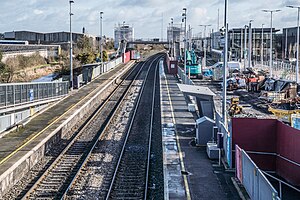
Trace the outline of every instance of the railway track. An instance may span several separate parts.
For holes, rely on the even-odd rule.
[[[108,192],[105,199],[146,199],[148,191],[149,166],[150,164],[152,132],[153,120],[153,115],[155,104],[155,95],[156,85],[158,81],[158,67],[159,61],[162,56],[161,54],[153,62],[154,67],[150,67],[147,73],[147,77],[144,83],[137,101],[137,105],[135,109],[130,123],[122,150],[118,160],[112,180],[110,184]]]
[[[138,64],[126,78],[119,85],[109,97],[102,105],[95,114],[89,121],[73,139],[55,160],[25,194],[22,199],[60,199],[64,195],[70,184],[76,175],[82,164],[88,155],[90,150],[97,141],[102,131],[120,102],[121,102],[126,92],[141,69],[141,64]]]
[[[104,200],[108,193],[113,177],[115,173],[114,169],[117,165],[126,138],[128,134],[136,111],[135,106],[139,105],[139,102],[141,98],[141,94],[145,84],[144,78],[149,74],[149,67],[158,62],[162,54],[160,54],[149,59],[143,64],[145,69],[129,92],[126,98],[127,100],[122,103],[100,138],[98,142],[90,154],[89,158],[85,162],[69,190],[65,195],[65,199],[91,199],[95,198]],[[160,105],[159,101],[155,103]],[[147,158],[147,154],[143,156]],[[152,167],[153,170],[156,167]],[[148,181],[144,182],[148,184]],[[143,191],[139,193],[143,194]]]

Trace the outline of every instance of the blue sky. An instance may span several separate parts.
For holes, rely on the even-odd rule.
[[[77,32],[81,32],[84,26],[87,32],[93,35],[99,35],[99,12],[104,11],[104,35],[113,36],[113,29],[115,25],[124,21],[129,24],[134,26],[136,38],[161,37],[162,17],[164,20],[164,37],[165,37],[166,27],[173,16],[175,25],[181,23],[181,15],[183,6],[187,8],[187,23],[191,25],[195,34],[200,32],[204,29],[198,26],[200,24],[212,24],[211,28],[217,29],[217,10],[220,9],[220,24],[223,24],[224,0],[156,0],[73,0],[76,2],[72,5],[73,13],[73,31]],[[69,31],[69,0],[2,0],[1,4],[0,25],[0,32],[16,30],[25,30],[41,32],[64,31]],[[263,22],[266,28],[270,26],[270,15],[261,11],[263,9],[283,9],[280,13],[274,14],[273,23],[276,28],[296,26],[297,10],[284,7],[287,5],[300,5],[300,0],[228,0],[229,4],[229,27],[240,27],[246,24],[251,20],[254,20],[253,27],[260,27]]]

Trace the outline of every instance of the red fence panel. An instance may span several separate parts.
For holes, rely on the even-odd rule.
[[[235,159],[236,163],[235,161],[236,167],[236,175],[240,182],[243,183],[243,176],[242,172],[243,168],[242,163],[242,149],[237,145],[235,145]]]
[[[123,59],[123,63],[126,63],[130,61],[130,51],[127,52],[122,54]]]

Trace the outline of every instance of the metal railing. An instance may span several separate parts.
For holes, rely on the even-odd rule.
[[[291,188],[300,193],[300,190],[297,188],[287,183],[286,182],[279,179],[271,175],[266,172],[262,171],[266,176],[268,176],[273,179],[277,181],[278,181],[279,185],[279,195],[280,199],[283,199],[282,190],[282,184],[283,184]]]
[[[65,81],[63,82],[58,82],[24,83],[16,83],[0,84],[0,109],[17,106],[38,101],[56,98],[63,96],[68,94],[69,88],[69,82]]]
[[[252,200],[262,200],[266,199],[275,200],[279,200],[280,198],[277,191],[276,190],[265,176],[263,171],[259,169],[246,152],[237,145],[236,146],[236,171],[237,177],[239,180],[244,186],[248,194]]]

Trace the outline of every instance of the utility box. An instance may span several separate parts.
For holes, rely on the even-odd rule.
[[[219,157],[219,148],[218,148],[216,143],[207,143],[207,149],[206,147],[208,157],[211,159],[218,159]]]
[[[178,61],[176,60],[170,60],[168,66],[168,72],[169,74],[173,74],[176,75],[177,74],[178,66]]]
[[[216,122],[208,117],[205,116],[197,120],[196,121],[196,141],[197,145],[203,145],[203,146],[207,145],[208,142],[213,140],[213,128]]]

